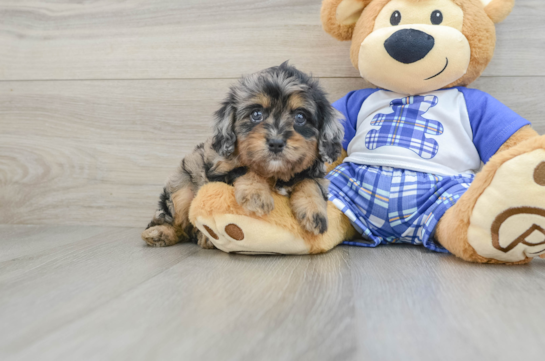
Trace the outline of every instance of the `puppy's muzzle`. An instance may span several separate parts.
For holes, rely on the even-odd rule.
[[[422,31],[414,29],[403,29],[394,33],[385,41],[384,46],[389,55],[394,59],[402,63],[407,64],[414,63],[424,58],[433,48],[435,44],[435,39],[430,35]]]
[[[268,147],[270,152],[277,154],[283,151],[286,144],[285,140],[281,139],[269,139],[268,142]]]

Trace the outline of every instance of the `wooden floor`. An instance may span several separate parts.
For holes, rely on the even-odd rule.
[[[483,266],[464,263],[448,255],[433,254],[417,247],[394,246],[371,249],[340,247],[326,255],[307,257],[247,257],[202,250],[190,243],[162,249],[146,248],[138,235],[153,214],[162,183],[184,155],[210,134],[212,117],[230,85],[241,75],[290,60],[293,65],[318,77],[333,101],[352,90],[368,86],[349,63],[349,43],[337,42],[322,31],[319,18],[320,0],[91,0],[0,0],[0,360],[343,360],[543,360],[545,356],[545,259],[524,267]],[[542,99],[545,86],[545,0],[517,0],[513,14],[499,26],[496,56],[482,77],[471,86],[488,92],[531,121],[539,133],[545,133]]]
[[[467,264],[448,255],[433,254],[418,247],[402,246],[381,247],[375,250],[342,246],[325,255],[301,257],[276,256],[248,257],[201,249],[189,243],[161,249],[150,248],[138,241],[139,228],[56,226],[0,226],[0,317],[0,360],[417,360],[543,360],[545,333],[545,260],[537,260],[531,266],[511,267]]]

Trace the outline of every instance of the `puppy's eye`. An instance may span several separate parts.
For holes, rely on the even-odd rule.
[[[390,20],[391,25],[396,26],[400,24],[401,20],[401,13],[397,10],[392,13]]]
[[[443,21],[443,15],[441,11],[437,10],[436,10],[432,12],[431,16],[431,20],[432,24],[437,25],[441,24]]]
[[[257,123],[262,121],[263,119],[263,115],[262,111],[253,111],[250,116],[250,117],[252,121]]]
[[[299,126],[300,126],[304,125],[307,121],[307,120],[306,116],[302,113],[297,113],[295,116],[295,124]]]

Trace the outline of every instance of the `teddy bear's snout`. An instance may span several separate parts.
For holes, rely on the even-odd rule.
[[[392,58],[404,64],[410,64],[418,61],[424,58],[433,48],[435,44],[435,40],[434,37],[422,31],[414,29],[402,29],[391,35],[384,43],[385,49]]]

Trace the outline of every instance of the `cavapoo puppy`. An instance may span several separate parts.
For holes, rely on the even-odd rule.
[[[274,209],[272,190],[289,197],[292,211],[304,229],[315,234],[324,233],[327,229],[327,197],[328,181],[324,179],[326,162],[330,163],[336,160],[342,151],[343,128],[339,121],[341,117],[328,101],[324,92],[316,80],[301,72],[286,63],[242,78],[231,90],[216,115],[213,137],[196,147],[195,151],[183,159],[177,171],[168,181],[160,197],[159,205],[154,218],[141,236],[150,246],[168,246],[186,240],[196,241],[202,248],[214,248],[212,242],[189,222],[188,215],[190,204],[199,189],[208,182],[225,182],[234,186],[236,201],[248,211],[262,217]]]

